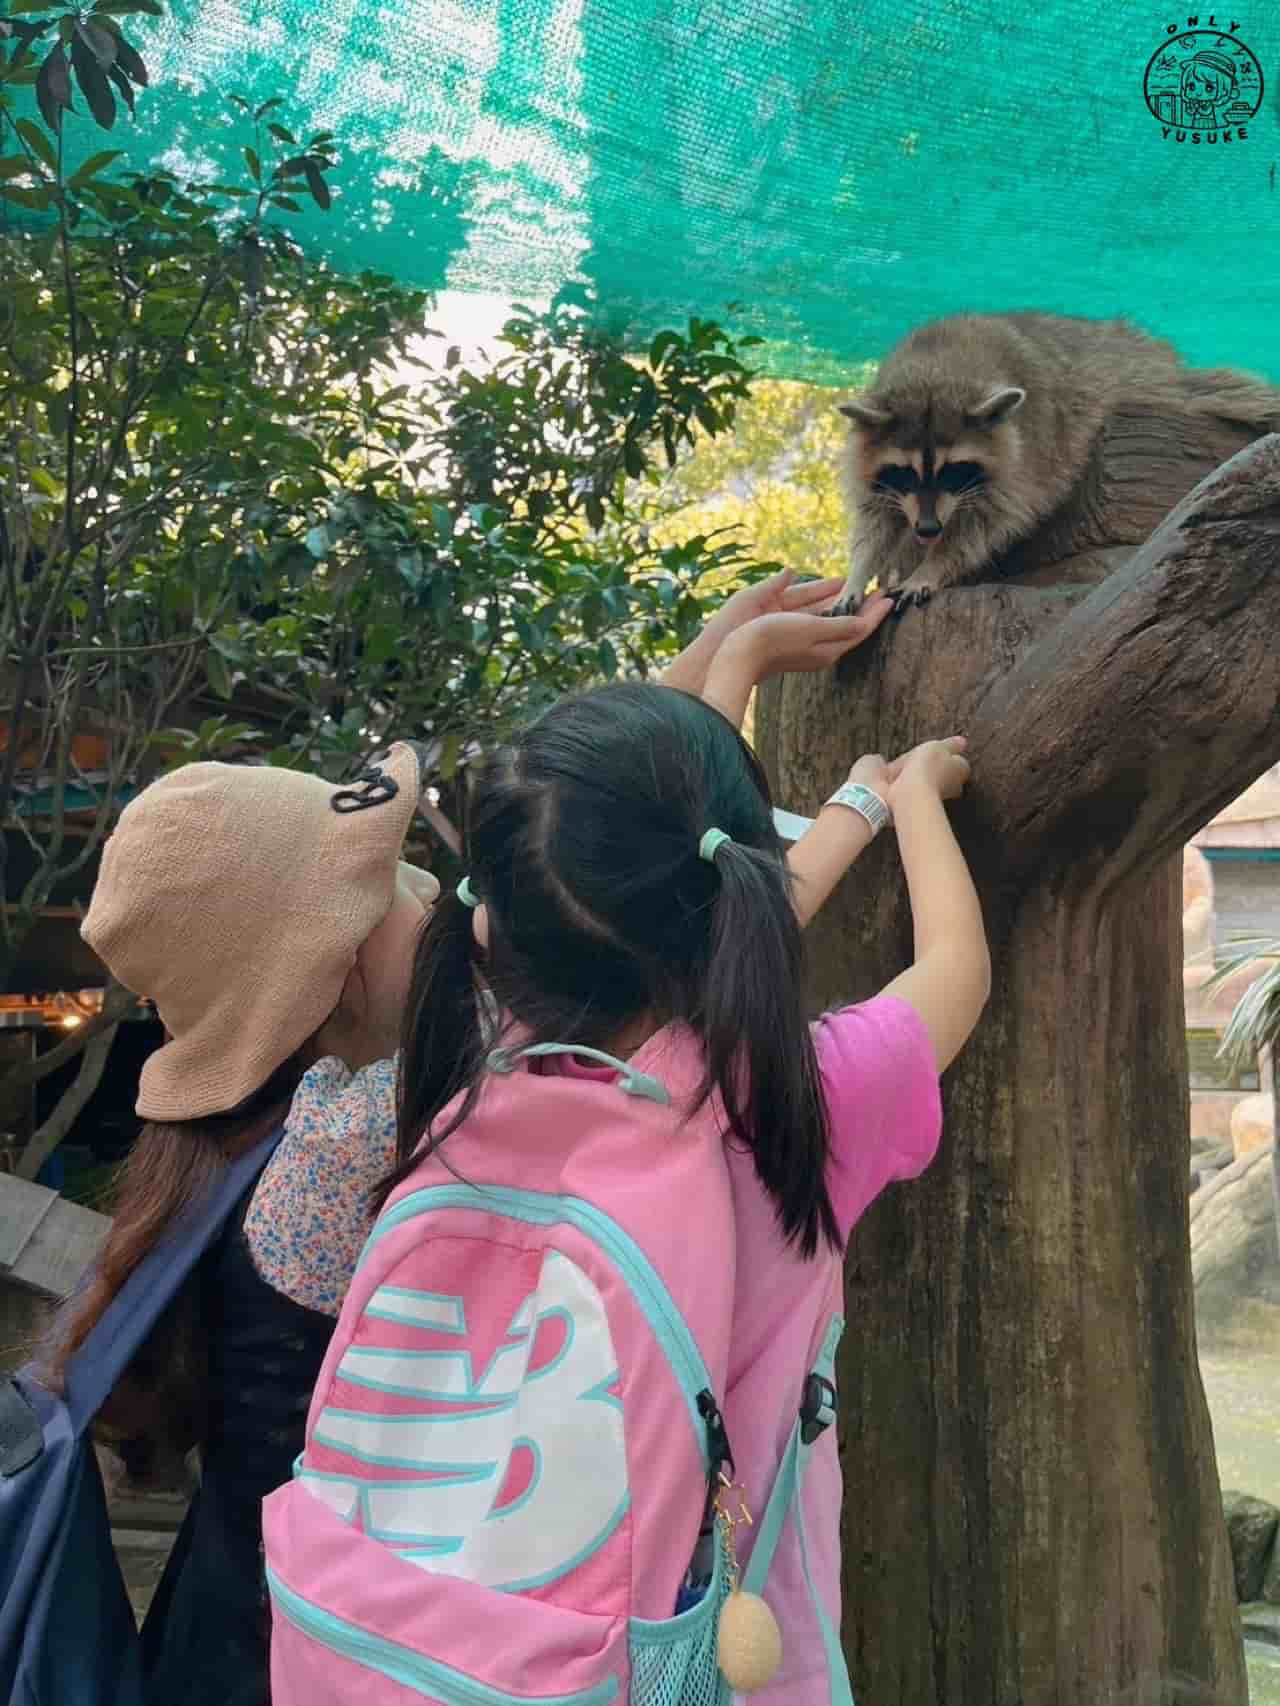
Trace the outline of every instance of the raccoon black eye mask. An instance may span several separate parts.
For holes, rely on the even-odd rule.
[[[982,466],[975,462],[948,462],[938,473],[933,482],[937,490],[953,495],[978,487],[984,482],[987,476]],[[924,484],[921,476],[909,465],[887,464],[879,470],[874,483],[874,488],[899,493],[907,493],[919,491]]]

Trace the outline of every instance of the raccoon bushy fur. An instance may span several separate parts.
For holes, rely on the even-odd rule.
[[[1024,573],[1118,546],[1138,546],[1198,480],[1256,438],[1280,429],[1280,388],[1245,372],[1187,367],[1172,347],[1126,322],[1022,313],[953,316],[919,328],[888,353],[869,391],[840,407],[852,425],[843,471],[851,521],[850,570],[843,608],[857,607],[871,578],[905,604],[962,581]]]

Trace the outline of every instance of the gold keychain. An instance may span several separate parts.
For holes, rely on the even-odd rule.
[[[723,1538],[729,1592],[718,1617],[718,1665],[727,1682],[736,1692],[751,1693],[768,1686],[781,1664],[782,1644],[779,1626],[769,1606],[761,1597],[741,1590],[735,1534],[738,1525],[754,1526],[742,1486],[731,1482],[722,1470],[718,1476],[721,1484],[713,1505]],[[736,1514],[728,1507],[729,1498],[736,1497]]]

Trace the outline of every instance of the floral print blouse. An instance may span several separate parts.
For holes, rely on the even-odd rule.
[[[338,1059],[326,1058],[307,1071],[294,1097],[281,1141],[263,1173],[245,1217],[244,1232],[256,1270],[269,1284],[301,1305],[337,1317],[372,1220],[368,1202],[369,1193],[395,1162],[397,1060],[382,1060],[352,1074]]]

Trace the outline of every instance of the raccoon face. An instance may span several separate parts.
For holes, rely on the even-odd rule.
[[[924,549],[932,547],[958,516],[969,514],[976,522],[987,506],[986,495],[1016,459],[1016,432],[1004,425],[1025,399],[1025,392],[1012,386],[992,389],[966,406],[950,406],[936,395],[914,405],[868,399],[845,405],[841,411],[853,422],[853,470],[858,504],[896,515]]]
[[[870,490],[873,495],[895,503],[919,542],[927,547],[941,536],[948,523],[960,507],[975,503],[990,478],[987,468],[979,460],[964,458],[945,461],[931,469],[917,467],[913,461],[898,460],[891,452],[890,458],[879,462],[871,476]]]

